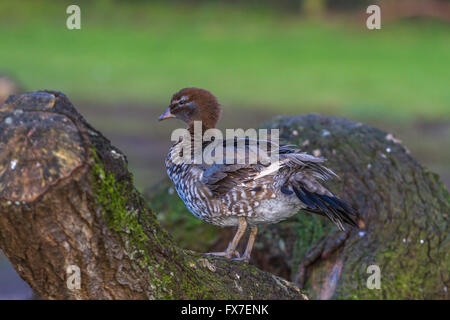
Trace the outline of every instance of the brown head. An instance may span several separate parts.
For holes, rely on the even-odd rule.
[[[190,128],[192,126],[194,121],[201,121],[204,129],[214,128],[220,117],[221,113],[221,108],[216,98],[213,94],[206,90],[198,88],[184,88],[173,95],[169,106],[163,114],[159,118],[160,121],[165,119],[176,118],[181,120],[187,123]]]

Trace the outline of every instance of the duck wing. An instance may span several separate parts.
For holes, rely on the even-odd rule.
[[[258,149],[262,144],[262,140],[254,140],[247,138],[240,139],[236,138],[216,142],[215,150],[216,154],[213,155],[217,158],[210,164],[204,163],[199,167],[204,171],[201,180],[212,192],[216,196],[223,196],[235,187],[240,186],[244,186],[249,182],[253,180],[262,170],[270,165],[268,158],[271,154],[262,155],[258,155]],[[219,147],[221,154],[217,155]],[[263,141],[266,142],[272,143],[269,141]]]
[[[322,184],[332,178],[339,178],[334,172],[322,164],[326,161],[323,157],[318,157],[302,152],[293,145],[283,145],[279,146],[270,141],[254,141],[245,138],[242,145],[238,146],[239,139],[234,139],[234,143],[221,142],[223,149],[223,161],[209,165],[203,165],[203,175],[201,180],[212,192],[215,196],[222,197],[235,188],[254,190],[267,189],[267,184],[272,182],[272,187],[279,188],[282,193],[289,194],[295,194],[304,205],[304,210],[313,213],[325,216],[330,220],[341,230],[345,230],[344,223],[356,228],[364,226],[358,211],[346,202],[338,198]],[[268,144],[266,158],[260,156],[255,164],[247,161],[263,142]],[[278,160],[272,162],[268,161],[274,149],[278,152]],[[244,163],[238,163],[239,154],[245,154]]]

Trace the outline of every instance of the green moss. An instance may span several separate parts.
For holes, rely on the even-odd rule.
[[[138,273],[149,286],[144,289],[150,299],[225,299],[242,298],[241,294],[236,293],[235,281],[223,283],[223,262],[212,258],[190,253],[176,247],[173,240],[159,225],[156,217],[131,184],[130,180],[119,181],[113,173],[107,170],[93,149],[93,165],[91,171],[96,202],[108,227],[118,235],[122,241],[125,251],[138,268]],[[243,264],[239,264],[235,269],[257,275],[257,268]],[[166,191],[167,196],[161,196],[160,201],[168,204],[172,207],[175,195],[171,195]],[[175,211],[185,218],[197,220],[184,210],[184,206],[179,205]],[[198,239],[198,228],[196,233],[192,232],[191,236],[194,240]],[[196,225],[207,226],[207,224],[195,221]],[[218,271],[212,270],[211,264],[218,268]],[[206,259],[210,264],[206,263]]]
[[[141,267],[145,267],[150,261],[146,248],[145,243],[149,238],[142,227],[138,210],[130,207],[128,203],[130,196],[125,194],[129,191],[124,182],[116,181],[114,174],[105,171],[103,167],[98,160],[94,162],[92,170],[94,178],[94,186],[96,198],[96,203],[102,210],[103,215],[109,228],[117,232],[123,232],[129,235],[124,245],[133,248],[130,255],[131,259],[137,259]]]
[[[301,145],[308,140],[303,150],[309,152],[318,148],[328,160],[327,165],[341,176],[344,180],[334,180],[326,184],[330,189],[362,210],[363,218],[368,215],[369,227],[362,236],[351,235],[345,242],[345,260],[334,298],[341,299],[448,299],[447,289],[449,262],[448,220],[449,194],[437,175],[422,167],[410,158],[401,145],[390,142],[386,139],[386,133],[361,125],[348,127],[345,123],[339,120],[328,122],[323,118],[312,116],[305,116],[293,121],[282,117],[268,125],[272,127],[281,127],[280,137],[290,143]],[[313,218],[299,215],[293,227],[298,232],[292,256],[293,272],[297,271],[296,266],[306,251],[315,246],[322,236],[329,236],[332,229],[319,223],[330,223],[317,216]],[[313,285],[321,290],[324,277],[329,281],[332,270],[333,257],[316,260],[308,271],[306,287],[311,290]],[[369,265],[379,265],[381,272],[381,289],[367,289],[367,280],[371,274],[366,273]],[[321,131],[326,128],[330,133],[329,138],[323,138]],[[294,129],[301,133],[297,137],[291,137]],[[385,150],[389,146],[391,153]]]
[[[397,235],[389,238],[389,230],[379,236],[387,243],[386,247],[377,251],[372,256],[370,252],[365,256],[347,262],[346,270],[344,270],[335,298],[342,299],[433,299],[444,298],[446,294],[442,279],[446,278],[444,270],[448,270],[449,262],[445,251],[449,248],[433,235],[420,233],[407,236]],[[368,289],[366,284],[369,276],[366,269],[370,265],[379,265],[381,274],[380,289]],[[358,248],[351,249],[358,250]]]
[[[149,236],[146,233],[142,223],[145,222],[149,223],[148,219],[149,215],[140,215],[139,211],[130,204],[130,199],[135,199],[138,197],[137,192],[134,188],[129,188],[126,182],[117,181],[114,175],[110,172],[106,172],[99,159],[95,157],[95,161],[91,171],[94,178],[94,187],[96,199],[96,205],[100,207],[104,218],[109,228],[117,233],[122,238],[126,250],[131,260],[135,261],[142,270],[148,270],[148,274],[151,275],[151,288],[154,295],[149,298],[166,299],[171,298],[172,292],[172,277],[169,270],[164,266],[156,262],[156,258],[149,254],[148,247]],[[131,189],[133,194],[129,195]],[[153,240],[158,240],[156,236]]]
[[[292,259],[292,269],[294,273],[298,270],[298,266],[301,261],[304,257],[305,253],[322,237],[328,234],[333,227],[329,222],[322,217],[316,216],[318,215],[306,214],[300,212],[296,217],[294,228],[297,232],[297,236],[295,240]]]
[[[165,258],[152,256],[148,251],[149,241],[155,241],[154,245],[160,246],[174,255],[178,255],[180,250],[175,247],[167,233],[159,227],[155,215],[154,221],[150,219],[151,210],[144,215],[140,214],[139,209],[133,207],[133,202],[140,197],[136,190],[126,181],[122,182],[117,180],[114,174],[106,171],[101,161],[93,150],[94,163],[92,167],[93,185],[97,206],[101,208],[103,216],[109,228],[115,232],[122,238],[125,249],[131,260],[135,261],[143,270],[147,270],[151,281],[150,287],[153,295],[148,298],[163,299],[173,299],[176,292],[176,297],[184,296],[189,299],[208,298],[214,298],[210,289],[186,277],[175,276],[175,272],[180,272],[173,263],[169,263]],[[184,262],[180,265],[188,266],[189,261],[179,256],[173,258]],[[144,226],[153,226],[153,232],[149,235],[145,231]],[[197,270],[195,272],[204,275],[208,271]],[[182,279],[180,283],[173,279]],[[190,264],[196,264],[193,259]]]

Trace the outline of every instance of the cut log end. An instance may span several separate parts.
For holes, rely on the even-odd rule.
[[[218,259],[209,259],[176,246],[172,239],[160,226],[149,206],[133,185],[132,175],[128,172],[126,157],[99,132],[89,125],[62,92],[42,91],[28,94],[10,96],[0,111],[0,247],[21,276],[41,298],[50,299],[306,299],[301,291],[290,283],[251,266]],[[74,270],[79,270],[80,279],[78,286],[71,281]]]
[[[43,110],[51,108],[55,102],[55,96],[44,92],[10,96],[0,110],[0,167],[0,198],[10,201],[31,202],[35,200],[40,196],[51,186],[68,177],[86,161],[87,153],[82,142],[82,138],[76,125],[65,115]]]

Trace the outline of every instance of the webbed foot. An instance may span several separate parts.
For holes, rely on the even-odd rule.
[[[220,252],[213,252],[205,253],[205,255],[220,256],[230,259],[233,259],[233,255],[235,257],[234,259],[240,258],[240,255],[238,251],[233,249],[227,249],[226,251]]]

